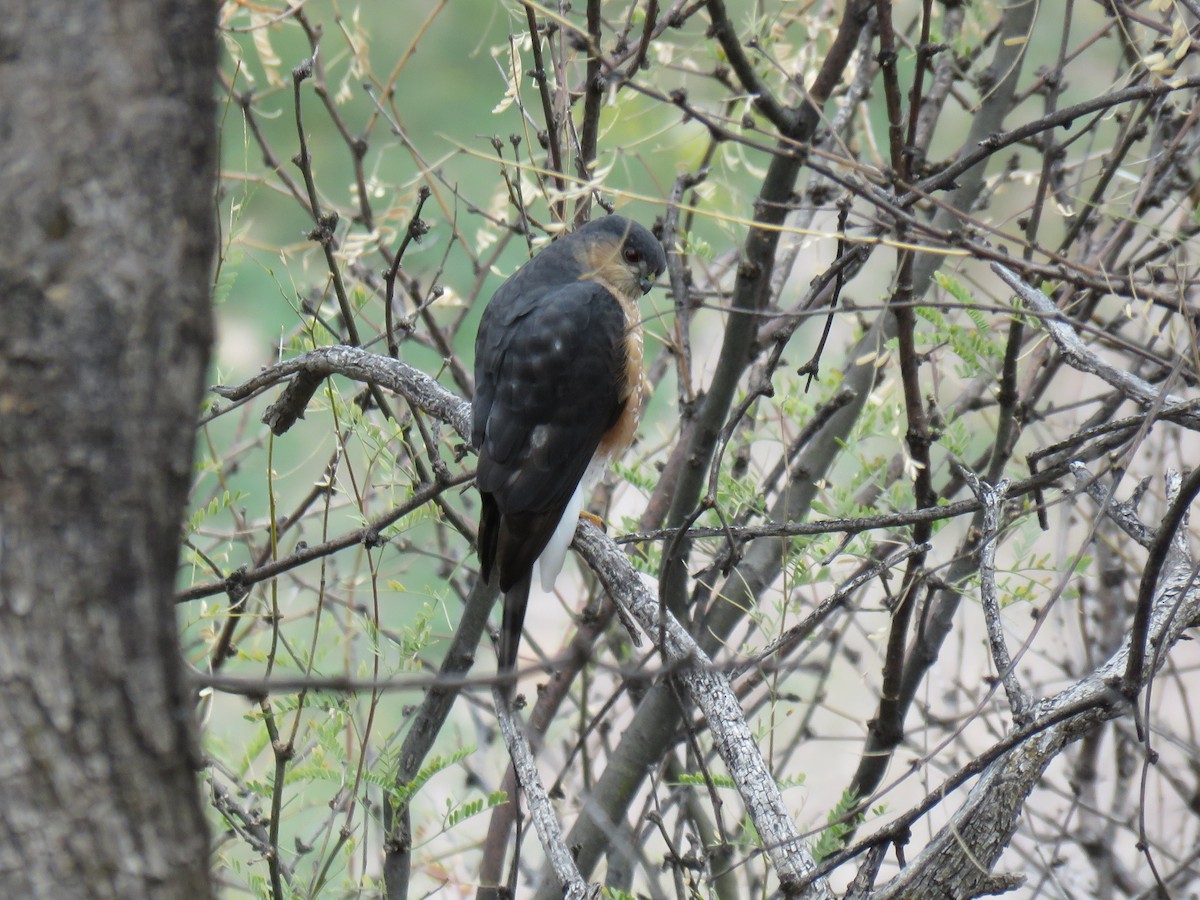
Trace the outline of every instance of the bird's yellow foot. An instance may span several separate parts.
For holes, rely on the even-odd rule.
[[[607,531],[606,524],[601,517],[586,511],[580,512],[580,518],[590,522],[602,531],[606,533]]]

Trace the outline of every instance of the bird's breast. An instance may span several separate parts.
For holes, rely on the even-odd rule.
[[[610,460],[618,459],[632,443],[639,423],[644,398],[648,389],[644,372],[644,344],[642,328],[637,317],[636,303],[621,303],[626,315],[625,364],[620,394],[624,409],[615,423],[602,438],[598,451]]]

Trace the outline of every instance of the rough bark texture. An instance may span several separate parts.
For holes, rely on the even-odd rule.
[[[208,300],[214,245],[215,132],[212,81],[216,61],[215,10],[203,0],[17,0],[0,17],[0,348],[0,895],[7,897],[209,897],[208,838],[195,775],[198,759],[190,701],[180,668],[172,596],[182,510],[189,479],[195,416],[212,335]]]

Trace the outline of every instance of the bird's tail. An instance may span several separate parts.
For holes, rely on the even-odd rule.
[[[501,675],[508,675],[515,669],[517,656],[531,585],[532,571],[529,571],[505,593],[502,620],[498,644],[498,668]],[[504,686],[505,693],[511,696],[515,683],[510,681]]]

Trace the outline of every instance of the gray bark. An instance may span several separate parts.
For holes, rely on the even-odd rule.
[[[191,699],[182,675],[172,599],[181,517],[190,475],[195,419],[211,337],[209,299],[215,238],[213,201],[216,153],[212,83],[216,57],[215,8],[202,0],[16,0],[0,16],[0,409],[0,897],[201,898],[211,896],[207,830],[197,788],[198,755]]]

